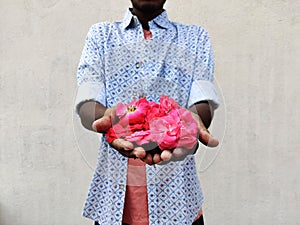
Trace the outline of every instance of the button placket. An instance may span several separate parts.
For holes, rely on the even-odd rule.
[[[147,85],[146,73],[145,64],[144,60],[141,60],[137,62],[136,61],[135,66],[140,78],[137,82],[137,89],[134,93],[134,97],[139,98],[146,97],[147,89],[148,88]]]

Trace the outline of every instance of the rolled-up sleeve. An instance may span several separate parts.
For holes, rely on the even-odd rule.
[[[99,32],[99,28],[94,25],[90,29],[88,33],[86,38],[84,47],[81,56],[77,71],[77,80],[78,88],[76,97],[74,105],[74,109],[78,114],[78,106],[84,102],[89,101],[93,101],[98,102],[105,106],[106,106],[106,98],[105,81],[103,63],[103,45],[101,44],[101,40],[96,40],[96,32]]]
[[[203,101],[208,101],[214,110],[220,105],[220,102],[216,86],[214,80],[214,60],[213,53],[209,37],[207,31],[201,28],[199,33],[198,47],[195,62],[195,66],[193,76],[193,80],[192,85],[190,91],[190,95],[188,103],[189,107],[198,102]]]
[[[78,86],[77,93],[74,105],[75,109],[74,109],[76,113],[78,113],[79,107],[82,103],[89,101],[94,101],[99,103],[103,105],[104,106],[106,106],[105,92],[105,88],[104,83],[98,82],[100,83],[91,83],[85,82]]]
[[[202,101],[208,101],[209,103],[213,108],[213,109],[217,109],[220,104],[220,102],[217,90],[215,85],[214,82],[202,80],[197,80],[193,82],[190,94],[189,103],[189,107],[190,107],[196,103]]]

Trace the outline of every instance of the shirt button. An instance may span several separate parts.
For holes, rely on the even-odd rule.
[[[120,184],[119,187],[120,189],[124,189],[124,185],[122,184]]]
[[[140,62],[137,62],[136,64],[136,68],[139,69],[141,65],[140,66]]]

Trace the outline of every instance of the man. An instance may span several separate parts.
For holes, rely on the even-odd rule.
[[[78,82],[79,86],[76,103],[76,109],[81,119],[82,125],[87,129],[105,134],[115,121],[115,105],[120,102],[129,102],[133,97],[145,96],[150,100],[157,101],[162,93],[175,99],[183,107],[189,108],[194,114],[199,126],[199,139],[202,144],[214,147],[218,145],[218,140],[211,136],[207,129],[211,123],[213,111],[219,104],[213,81],[213,62],[212,51],[207,32],[202,27],[185,25],[169,21],[166,12],[163,8],[166,0],[131,0],[133,8],[128,10],[122,22],[100,23],[93,25],[88,33],[78,69]],[[117,224],[143,225],[150,224],[203,224],[203,220],[201,207],[203,200],[202,192],[198,181],[194,158],[198,145],[190,149],[180,147],[160,152],[147,151],[141,147],[122,139],[115,139],[112,143],[108,143],[103,139],[99,153],[98,162],[84,209],[83,215],[94,220],[96,224],[106,225]]]

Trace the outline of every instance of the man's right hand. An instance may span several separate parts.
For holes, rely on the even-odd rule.
[[[138,147],[136,146],[132,143],[123,139],[117,138],[109,144],[121,154],[126,157],[131,158],[143,158],[146,156],[146,152],[142,147]],[[111,128],[114,123],[116,119],[116,107],[111,107],[113,108],[107,108],[102,118],[99,119],[93,122],[92,126],[93,130],[99,133],[105,133]]]
[[[113,125],[116,119],[116,107],[111,107],[113,108],[107,108],[104,113],[104,114],[101,118],[94,121],[92,125],[92,129],[97,132],[100,133],[106,133]]]

